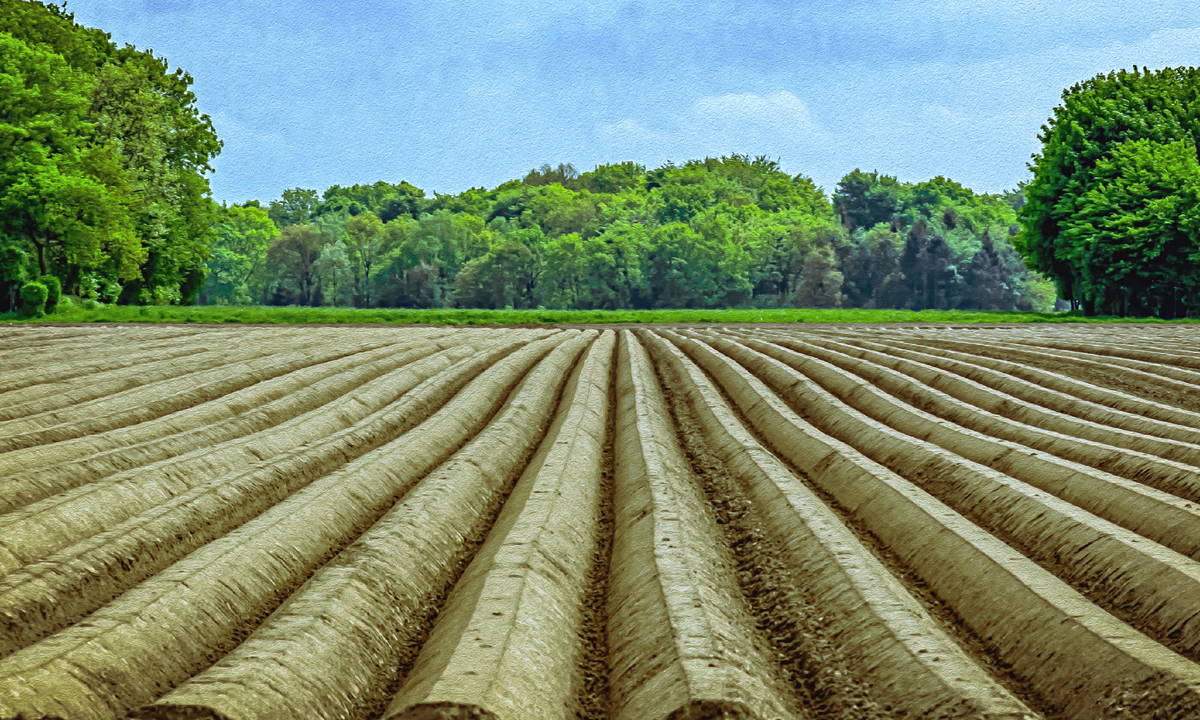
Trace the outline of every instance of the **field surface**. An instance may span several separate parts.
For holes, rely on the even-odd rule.
[[[1200,718],[1200,327],[1190,325],[852,326],[649,326],[642,328],[143,327],[0,327],[0,719],[446,720],[609,720],[969,718]]]

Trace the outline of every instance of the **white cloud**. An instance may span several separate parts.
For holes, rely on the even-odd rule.
[[[782,90],[770,95],[760,95],[751,93],[719,95],[701,98],[693,104],[692,110],[695,120],[701,123],[728,123],[751,124],[789,135],[817,133],[821,132],[805,104],[791,92]]]
[[[784,160],[789,172],[808,172],[828,151],[834,140],[817,122],[803,101],[792,92],[781,90],[771,93],[731,93],[701,97],[683,108],[679,114],[671,116],[655,116],[652,122],[630,118],[595,126],[594,134],[602,155],[610,158],[634,158],[650,167],[669,160],[679,161],[739,153],[752,156],[763,155]]]
[[[667,139],[667,135],[647,129],[637,122],[628,118],[616,123],[597,125],[597,130],[599,134],[611,140],[618,141],[634,141],[638,142],[651,141],[657,141]]]

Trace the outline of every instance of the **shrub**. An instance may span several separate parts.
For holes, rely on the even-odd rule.
[[[29,317],[41,316],[45,310],[48,293],[47,286],[39,282],[29,282],[22,286],[20,293],[23,314]]]
[[[47,290],[47,295],[45,303],[45,312],[50,313],[54,313],[62,296],[62,288],[60,280],[56,276],[48,275],[43,275],[35,281],[45,286]]]

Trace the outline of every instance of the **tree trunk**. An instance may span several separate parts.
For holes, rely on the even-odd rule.
[[[43,276],[47,275],[47,271],[45,259],[45,243],[36,241],[31,239],[31,240],[35,246],[37,253],[39,268],[39,275]]]

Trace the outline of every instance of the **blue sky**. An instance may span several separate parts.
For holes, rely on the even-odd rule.
[[[1026,164],[1039,147],[1037,136],[1066,87],[1099,73],[1136,65],[1153,68],[1200,64],[1200,8],[1188,2],[860,1],[799,4],[764,0],[739,3],[518,0],[442,2],[312,2],[244,0],[69,0],[77,21],[112,33],[113,41],[150,49],[193,75],[201,111],[209,114],[225,144],[210,181],[218,201],[273,200],[286,188],[406,180],[431,192],[454,192],[513,179],[544,163],[570,162],[582,171],[603,163],[633,160],[649,166],[735,152],[778,159],[785,172],[806,174],[828,190],[854,167],[879,170],[911,182],[943,174],[981,192],[999,192],[1028,177]]]

